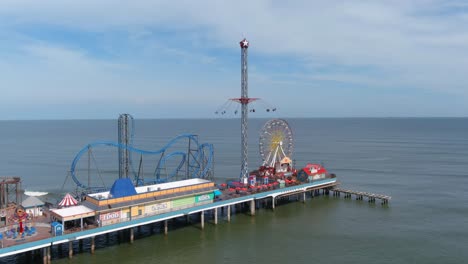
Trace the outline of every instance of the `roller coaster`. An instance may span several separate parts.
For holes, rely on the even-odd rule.
[[[118,136],[120,142],[108,141],[98,141],[90,143],[83,147],[76,155],[71,164],[70,171],[70,175],[79,190],[86,192],[92,192],[110,190],[108,184],[117,178],[117,173],[114,171],[110,173],[114,179],[108,180],[107,184],[102,178],[102,172],[99,167],[94,154],[97,149],[110,148],[114,155],[118,150],[119,162],[119,166],[122,167],[122,153],[128,156],[128,175],[122,175],[119,169],[118,177],[133,177],[134,186],[139,186],[167,182],[177,180],[195,178],[201,178],[213,180],[213,145],[208,143],[199,143],[197,135],[191,134],[184,134],[177,136],[171,140],[164,146],[158,150],[144,150],[133,146],[133,130],[129,135],[129,140],[123,143]],[[153,160],[145,165],[152,171],[150,176],[143,176],[143,157],[151,156]],[[172,148],[184,143],[185,140],[188,144],[185,150],[172,150]],[[78,165],[83,163],[82,158],[87,155],[87,169],[80,169]],[[134,153],[140,156],[139,161],[135,163],[133,159]],[[97,178],[101,180],[97,185]]]

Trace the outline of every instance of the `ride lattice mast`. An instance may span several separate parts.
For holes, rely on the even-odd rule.
[[[131,162],[130,153],[127,147],[131,145],[132,136],[133,130],[133,117],[129,114],[120,114],[118,121],[118,142],[122,147],[119,148],[119,178],[129,178],[130,162]]]
[[[245,38],[240,42],[241,52],[241,97],[230,99],[241,104],[241,165],[241,169],[240,178],[241,182],[246,183],[249,175],[248,166],[248,139],[247,135],[248,129],[248,104],[258,99],[259,98],[248,98],[248,52],[249,42]]]

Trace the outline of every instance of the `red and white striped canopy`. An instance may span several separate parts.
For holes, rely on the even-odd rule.
[[[60,203],[58,205],[62,207],[64,207],[73,206],[78,204],[77,200],[74,198],[68,193],[67,193]]]

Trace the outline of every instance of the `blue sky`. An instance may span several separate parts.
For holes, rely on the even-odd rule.
[[[275,114],[284,117],[351,117],[468,116],[468,1],[364,1],[265,1],[220,1],[210,0],[188,1],[141,1],[1,0],[0,5],[0,120],[23,119],[63,119],[116,118],[121,113],[130,113],[137,118],[215,118],[214,112],[229,98],[240,96],[240,49],[238,43],[244,36],[249,40],[249,96],[263,98],[266,104],[279,108]],[[267,114],[257,110],[256,116],[263,117]],[[256,107],[261,110],[265,106],[260,103]]]

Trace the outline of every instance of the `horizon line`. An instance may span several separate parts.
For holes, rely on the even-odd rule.
[[[372,117],[360,116],[344,116],[340,117],[273,117],[275,118],[267,117],[249,117],[249,119],[461,119],[468,118],[468,116],[379,116]],[[17,121],[100,121],[117,120],[118,117],[114,118],[71,118],[63,119],[65,118],[35,119],[0,119],[0,122]],[[189,119],[198,120],[229,120],[240,119],[240,117],[211,118],[209,117],[176,117],[166,118],[162,117],[140,118],[135,118],[133,119],[144,120],[191,120]]]

